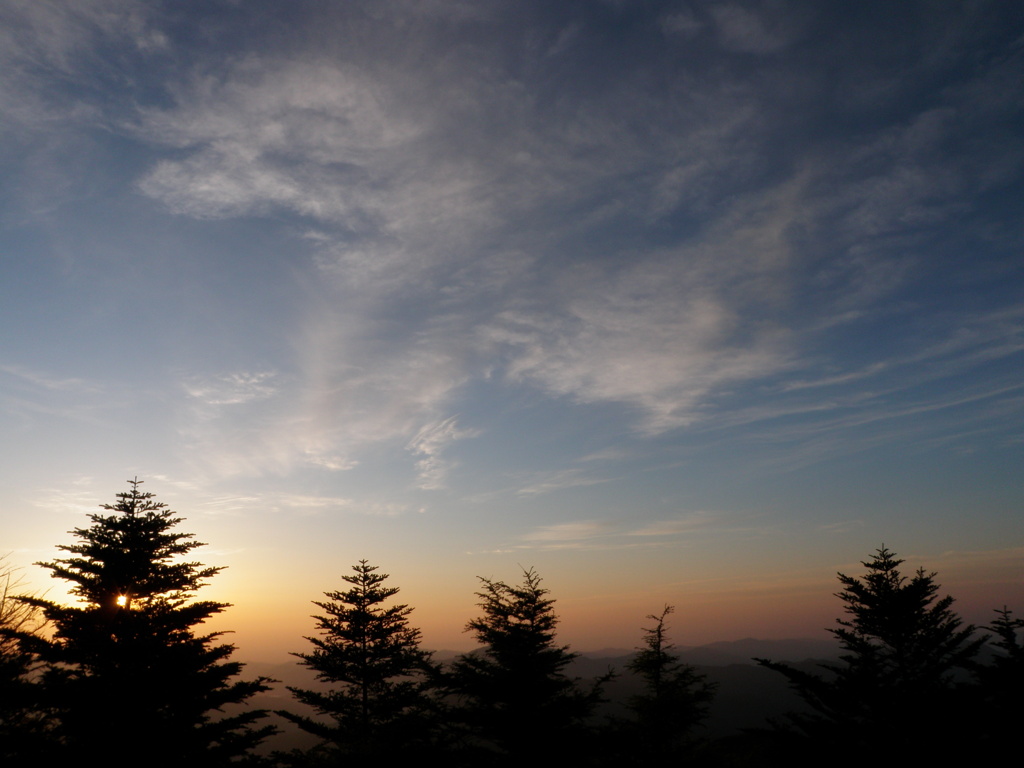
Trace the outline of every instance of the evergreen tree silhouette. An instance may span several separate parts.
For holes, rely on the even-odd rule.
[[[307,638],[314,646],[312,653],[295,653],[304,665],[317,673],[317,679],[329,685],[329,690],[289,689],[297,700],[315,709],[320,716],[330,718],[330,723],[286,712],[280,714],[326,742],[315,752],[316,764],[342,764],[351,759],[372,759],[379,765],[393,765],[424,754],[429,747],[436,706],[429,693],[438,673],[430,659],[430,654],[420,648],[420,631],[408,623],[413,609],[403,604],[385,605],[400,589],[383,586],[389,574],[376,573],[379,568],[362,559],[343,580],[352,586],[348,590],[325,593],[328,601],[314,602],[325,614],[315,617],[321,636]]]
[[[472,631],[483,647],[454,661],[449,675],[449,689],[459,701],[458,718],[471,734],[465,758],[470,765],[545,765],[580,764],[587,745],[584,722],[599,701],[604,677],[588,691],[581,688],[579,679],[567,677],[565,668],[578,656],[555,642],[558,619],[539,576],[534,569],[525,570],[522,584],[514,585],[481,577],[482,590],[477,593],[482,615],[468,622],[467,631]]]
[[[1014,617],[1011,610],[1005,607],[996,611],[998,617],[985,628],[990,634],[992,656],[987,664],[975,666],[975,673],[978,684],[979,704],[976,711],[978,730],[984,734],[984,745],[994,753],[1003,751],[1007,734],[1013,733],[1024,718],[1024,619]]]
[[[646,617],[655,622],[654,627],[644,628],[644,645],[626,667],[642,679],[645,685],[645,692],[630,699],[629,707],[636,719],[628,730],[633,737],[627,761],[640,765],[682,758],[691,746],[692,732],[707,717],[709,705],[714,696],[714,687],[693,667],[681,662],[667,636],[666,619],[675,609],[667,604],[660,614]]]
[[[837,574],[843,590],[838,593],[848,618],[837,619],[838,626],[830,630],[842,647],[841,664],[821,664],[825,676],[807,673],[784,664],[757,658],[759,664],[784,674],[811,712],[790,715],[788,723],[800,737],[792,746],[810,752],[810,757],[854,765],[883,752],[894,759],[939,760],[955,747],[953,741],[962,737],[964,747],[975,738],[967,732],[966,696],[956,677],[969,667],[983,640],[971,638],[976,628],[964,624],[952,609],[953,597],[937,598],[936,574],[919,569],[912,577],[903,576],[898,567],[904,562],[883,546],[871,560],[862,563],[868,571],[862,579]]]
[[[268,679],[235,680],[243,665],[227,660],[235,646],[215,643],[222,633],[196,634],[194,628],[229,604],[194,600],[192,595],[221,569],[179,559],[204,544],[193,541],[193,535],[172,530],[183,520],[141,489],[136,478],[114,503],[101,506],[110,514],[90,514],[91,526],[72,531],[81,543],[57,547],[72,556],[42,564],[53,576],[73,583],[71,591],[83,604],[68,607],[39,597],[25,600],[40,609],[53,627],[52,639],[22,636],[22,646],[33,651],[48,666],[43,679],[47,700],[59,715],[58,737],[69,759],[110,766],[221,766],[246,753],[274,730],[273,726],[253,727],[266,712],[251,709],[225,715],[222,708],[243,703],[254,694],[268,689]]]

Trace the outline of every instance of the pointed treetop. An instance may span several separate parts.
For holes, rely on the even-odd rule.
[[[667,640],[667,617],[675,611],[674,606],[666,604],[660,614],[649,614],[646,618],[655,622],[655,626],[641,629],[644,633],[643,642],[647,648],[637,648],[638,651],[650,650],[660,653],[668,653],[675,647]]]
[[[79,544],[58,545],[58,549],[74,556],[38,564],[50,570],[53,577],[68,580],[74,584],[71,593],[92,604],[127,607],[130,600],[181,599],[197,590],[222,567],[206,567],[194,562],[181,562],[178,558],[205,544],[193,540],[194,534],[172,531],[182,520],[163,503],[155,501],[153,493],[141,491],[142,480],[128,480],[129,490],[116,494],[117,503],[100,505],[108,514],[95,513],[88,515],[92,523],[88,528],[77,528],[69,532],[79,539]]]

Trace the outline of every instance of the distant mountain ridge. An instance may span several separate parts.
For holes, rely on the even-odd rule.
[[[752,658],[769,658],[779,661],[800,661],[808,659],[837,659],[841,650],[833,638],[815,639],[806,638],[768,639],[745,638],[733,641],[721,641],[695,646],[677,646],[674,651],[684,663],[699,665],[714,665],[740,663],[753,663]],[[607,648],[594,651],[583,651],[580,655],[593,659],[629,658],[637,649]]]
[[[802,708],[802,702],[789,688],[783,676],[756,664],[753,659],[757,657],[786,662],[813,672],[817,663],[837,660],[841,649],[835,641],[804,638],[765,640],[746,638],[733,641],[721,641],[699,646],[679,646],[675,650],[683,663],[692,665],[718,687],[704,731],[707,736],[716,737],[737,733],[740,729],[763,727],[769,717],[776,718],[788,711]],[[607,702],[599,713],[601,717],[622,714],[627,700],[641,691],[640,682],[626,668],[636,649],[607,648],[584,652],[572,663],[568,674],[587,680],[595,679],[613,669],[617,675],[605,688]],[[296,661],[282,663],[248,662],[243,676],[264,675],[280,682],[270,691],[253,698],[254,706],[275,710],[301,710],[285,686],[312,688],[321,687],[311,672]],[[284,735],[271,740],[273,748],[309,747],[316,742],[283,722]],[[434,660],[446,664],[463,653],[450,650],[442,650],[434,652]]]
[[[841,650],[833,638],[814,639],[806,638],[771,639],[744,638],[732,641],[718,641],[707,644],[691,646],[676,646],[674,651],[685,664],[704,665],[754,664],[753,658],[768,658],[778,661],[796,662],[808,659],[838,659]],[[638,649],[611,647],[586,651],[577,651],[581,658],[606,663],[630,658]],[[446,649],[434,652],[434,660],[441,662],[447,662],[463,653]]]

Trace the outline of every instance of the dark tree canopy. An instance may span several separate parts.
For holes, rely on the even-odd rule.
[[[472,736],[471,743],[484,749],[491,764],[515,763],[528,758],[535,765],[545,754],[553,764],[559,760],[559,751],[579,757],[582,739],[582,724],[600,699],[600,684],[585,692],[577,679],[566,676],[566,668],[577,655],[556,642],[557,615],[536,571],[529,568],[519,586],[481,577],[482,589],[477,594],[482,615],[468,623],[467,630],[474,633],[482,648],[455,661],[450,674],[450,687],[460,700],[461,719]]]
[[[315,647],[311,653],[293,653],[327,685],[326,690],[289,689],[297,700],[315,709],[320,716],[332,719],[331,723],[286,712],[280,714],[327,742],[317,752],[333,763],[357,757],[388,761],[411,756],[415,748],[420,755],[429,741],[434,703],[428,695],[436,673],[428,653],[420,649],[420,632],[408,623],[413,609],[403,604],[385,605],[400,589],[383,586],[389,575],[376,572],[379,568],[362,559],[343,580],[352,586],[347,590],[324,593],[329,600],[315,603],[325,614],[314,617],[321,636],[306,638]]]
[[[29,754],[43,759],[49,755],[52,740],[50,719],[42,704],[39,688],[34,682],[37,665],[31,653],[27,652],[19,641],[19,637],[35,637],[39,626],[39,611],[17,596],[24,585],[4,557],[0,557],[0,765],[13,765]]]
[[[645,685],[645,692],[631,699],[629,706],[636,719],[632,729],[636,743],[631,751],[633,760],[640,764],[648,764],[652,758],[658,760],[680,757],[684,752],[695,728],[706,719],[710,703],[714,696],[714,687],[693,667],[681,662],[668,638],[666,620],[675,609],[667,604],[660,614],[646,617],[655,622],[654,627],[644,628],[644,647],[639,649],[627,668],[642,679]]]
[[[818,748],[836,749],[840,758],[852,763],[884,747],[894,756],[921,758],[940,755],[949,748],[951,735],[963,732],[966,714],[957,675],[968,668],[982,641],[972,639],[974,626],[966,626],[952,609],[953,597],[939,597],[935,574],[919,569],[912,577],[903,576],[898,567],[904,562],[884,547],[863,564],[868,572],[860,579],[838,573],[846,618],[837,619],[837,627],[829,630],[839,641],[843,651],[840,664],[822,665],[824,676],[806,673],[784,664],[758,659],[760,664],[783,673],[810,708],[810,713],[791,716],[789,724]],[[937,732],[947,735],[945,739],[935,739]]]
[[[1014,617],[1012,611],[1005,607],[996,611],[997,617],[985,629],[990,635],[991,658],[988,664],[976,666],[975,672],[979,687],[979,700],[977,710],[978,730],[983,733],[986,745],[1002,745],[1006,734],[1014,732],[1024,719],[1024,619]]]
[[[35,597],[25,601],[41,610],[53,628],[52,640],[24,637],[23,646],[37,654],[48,667],[43,679],[45,692],[58,717],[60,737],[65,748],[78,759],[94,757],[108,765],[224,765],[259,742],[274,729],[250,727],[266,713],[252,709],[225,716],[221,708],[242,703],[255,693],[268,689],[267,680],[242,681],[235,679],[243,665],[228,660],[235,646],[216,643],[221,633],[195,634],[195,626],[230,606],[224,603],[194,600],[192,595],[221,570],[181,559],[202,545],[189,534],[173,530],[183,520],[140,489],[141,481],[133,480],[113,505],[102,505],[107,514],[90,514],[91,526],[72,531],[79,543],[57,547],[70,555],[42,565],[55,577],[69,581],[81,604],[69,607]]]

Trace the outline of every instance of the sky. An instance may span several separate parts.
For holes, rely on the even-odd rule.
[[[836,571],[855,575],[882,544],[936,577],[967,619],[985,624],[1003,604],[1024,612],[1024,5],[1012,2],[498,0],[165,0],[0,0],[0,548],[34,588],[59,598],[64,587],[39,566],[135,477],[184,518],[202,563],[226,567],[200,595],[234,604],[218,621],[244,658],[279,659],[306,648],[316,601],[363,557],[389,575],[431,648],[467,649],[479,576],[512,582],[534,566],[556,600],[562,639],[578,650],[636,646],[647,615],[674,604],[671,637],[681,645],[749,637],[821,636],[840,614]]]

